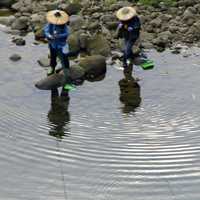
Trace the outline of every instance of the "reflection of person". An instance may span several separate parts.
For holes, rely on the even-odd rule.
[[[125,45],[124,48],[123,63],[123,67],[126,68],[130,63],[130,58],[131,60],[134,56],[132,50],[133,45],[134,45],[139,37],[140,34],[141,24],[139,17],[137,15],[136,9],[132,7],[124,7],[120,9],[119,9],[116,14],[117,18],[120,20],[117,30],[117,38],[124,38]]]
[[[141,101],[140,92],[140,86],[137,82],[132,76],[132,70],[133,66],[128,66],[124,72],[125,78],[124,78],[119,81],[120,91],[120,101],[124,104],[123,111],[125,113],[127,113],[134,112],[136,108],[140,106]]]
[[[48,114],[48,118],[50,123],[51,130],[50,128],[49,135],[50,135],[57,138],[58,139],[62,139],[65,135],[66,133],[69,134],[69,131],[66,126],[69,123],[70,119],[70,115],[68,111],[69,99],[67,96],[63,96],[59,97],[59,94],[57,89],[53,89],[51,94],[51,108]]]
[[[69,75],[69,61],[68,57],[69,51],[69,47],[67,41],[68,35],[69,37],[69,32],[67,24],[69,22],[69,18],[68,14],[63,11],[57,10],[52,10],[54,11],[49,11],[47,14],[47,19],[48,23],[44,28],[44,32],[45,36],[48,40],[50,52],[50,70],[48,71],[48,75],[50,75],[54,73],[55,72],[55,68],[57,64],[57,55],[61,61],[62,67],[63,67],[66,80],[66,82],[70,82]],[[65,84],[63,88],[64,90],[65,88]]]

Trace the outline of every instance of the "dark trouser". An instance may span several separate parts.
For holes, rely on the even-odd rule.
[[[50,65],[53,69],[53,73],[55,70],[55,68],[57,64],[57,57],[59,57],[62,66],[64,71],[65,77],[66,78],[70,75],[68,74],[69,68],[69,62],[68,55],[63,53],[61,48],[56,49],[51,47],[51,45],[49,45],[50,53]]]
[[[124,66],[127,66],[127,59],[133,58],[134,56],[132,50],[132,48],[135,43],[137,39],[137,38],[135,39],[125,39],[125,45],[124,49],[123,62]]]
[[[65,78],[65,82],[67,83],[71,82],[71,80],[69,76],[69,68],[70,66],[68,56],[67,54],[64,54],[61,48],[55,49],[57,48],[52,48],[50,44],[49,46],[50,52],[50,65],[53,69],[53,73],[55,72],[55,68],[57,64],[57,56],[60,59],[62,67],[64,71]],[[65,90],[63,86],[62,90],[62,94],[65,94]],[[68,93],[67,94],[68,96]]]

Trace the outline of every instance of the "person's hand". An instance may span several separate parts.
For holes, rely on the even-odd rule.
[[[118,25],[118,29],[121,29],[123,27],[123,23],[119,23]]]
[[[53,40],[54,39],[53,35],[49,34],[47,37],[48,40]]]
[[[128,31],[130,32],[134,30],[133,29],[132,27],[128,27]]]

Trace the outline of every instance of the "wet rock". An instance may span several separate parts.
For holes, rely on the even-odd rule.
[[[37,60],[37,61],[40,66],[45,67],[49,67],[50,65],[50,59],[47,57],[43,57]]]
[[[22,37],[16,37],[12,39],[12,42],[16,44],[18,46],[23,46],[27,43],[26,42]]]
[[[50,76],[44,78],[37,82],[36,82],[35,86],[39,89],[44,90],[49,90],[60,87],[64,85],[66,81],[63,71],[61,70],[62,71],[58,71],[58,73],[56,73]],[[84,81],[84,79],[85,71],[79,66],[71,66],[70,68],[69,75],[72,80],[79,83]]]
[[[106,58],[104,56],[98,55],[93,55],[95,56],[90,56],[83,58],[80,59],[79,64],[83,69],[84,69],[85,73],[86,80],[92,80],[98,78],[100,76],[105,74],[106,72]]]
[[[14,61],[15,62],[20,60],[21,58],[22,57],[18,54],[14,54],[10,56],[10,60]]]

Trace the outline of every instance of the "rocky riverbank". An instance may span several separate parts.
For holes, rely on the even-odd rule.
[[[192,46],[190,45],[200,46],[200,36],[199,32],[200,26],[200,0],[178,0],[174,5],[169,7],[163,3],[161,3],[156,7],[142,5],[133,1],[98,1],[84,0],[80,1],[52,0],[18,0],[16,3],[12,4],[12,8],[15,12],[14,16],[6,17],[0,17],[0,23],[10,26],[13,31],[27,32],[34,31],[36,35],[36,39],[42,39],[41,28],[46,22],[45,19],[45,15],[47,11],[58,8],[66,11],[71,17],[71,34],[69,41],[71,49],[76,50],[81,45],[89,55],[98,54],[106,56],[110,54],[111,50],[121,48],[123,42],[115,39],[114,40],[115,31],[118,23],[114,12],[123,6],[136,6],[140,17],[142,21],[142,30],[140,47],[149,48],[155,48],[161,51],[169,47],[176,47],[175,52],[179,52],[180,44],[183,45]]]

